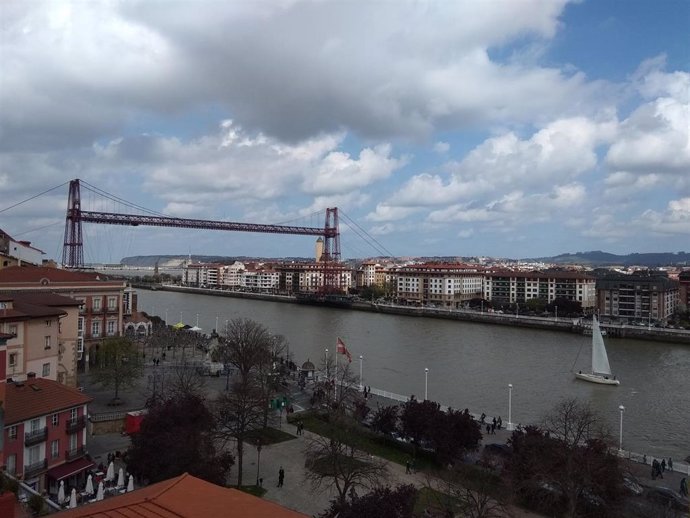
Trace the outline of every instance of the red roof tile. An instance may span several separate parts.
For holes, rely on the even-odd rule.
[[[233,518],[304,518],[308,516],[286,508],[279,505],[231,488],[224,488],[197,478],[186,473],[177,477],[119,496],[60,513],[60,518],[210,518],[214,517]]]
[[[4,404],[5,416],[5,425],[13,424],[44,415],[46,415],[91,402],[93,398],[75,389],[51,380],[42,378],[30,378],[23,382],[11,383],[5,383],[5,400]]]
[[[16,266],[5,268],[0,270],[0,286],[4,284],[27,283],[40,283],[45,280],[49,283],[68,283],[73,282],[77,283],[92,282],[106,282],[123,285],[123,281],[109,281],[107,276],[98,273],[70,271],[62,269],[45,267],[21,267]]]

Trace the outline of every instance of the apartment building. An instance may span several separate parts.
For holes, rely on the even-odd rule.
[[[477,266],[458,263],[426,263],[422,264],[411,265],[389,268],[390,280],[394,283],[397,300],[403,304],[426,305],[433,305],[451,308],[457,308],[473,298],[482,297],[483,271]]]
[[[283,293],[315,293],[323,289],[326,277],[328,276],[333,286],[337,286],[342,293],[347,293],[350,288],[354,287],[354,278],[352,270],[339,264],[331,264],[327,266],[322,263],[284,263],[273,266],[279,273],[279,291]]]
[[[96,273],[78,272],[46,267],[11,267],[0,270],[0,293],[14,292],[31,293],[55,293],[75,299],[80,303],[77,327],[77,359],[79,367],[86,368],[95,362],[96,347],[105,337],[118,336],[123,333],[123,300],[126,283],[120,280],[110,280],[105,276]]]
[[[527,272],[507,270],[494,270],[485,272],[484,286],[483,290],[485,300],[500,304],[524,303],[531,299],[541,299],[549,303],[560,298],[580,302],[583,309],[592,309],[596,303],[596,278],[583,273],[571,271],[559,271]]]
[[[680,290],[678,282],[671,280],[667,276],[645,272],[645,273],[607,275],[597,281],[597,309],[601,317],[619,318],[628,321],[667,321],[674,313],[678,307]]]
[[[94,462],[89,459],[85,448],[87,439],[86,422],[89,404],[92,398],[72,388],[48,379],[36,377],[34,373],[28,373],[26,380],[1,380],[4,390],[3,460],[6,472],[21,479],[28,485],[39,492],[57,493],[59,482],[63,479],[67,486],[84,486],[85,471],[94,466]]]
[[[218,287],[222,284],[225,265],[218,263],[192,263],[186,265],[183,274],[183,283],[188,286],[205,287],[214,288]]]
[[[73,299],[52,293],[19,293],[0,294],[0,330],[12,336],[7,341],[7,362],[5,370],[8,376],[25,376],[29,372],[34,372],[40,377],[51,379],[75,387],[77,386],[77,359],[76,354],[78,338],[79,302]]]
[[[44,252],[32,246],[29,241],[19,241],[15,240],[0,228],[0,269],[16,266],[25,266],[30,265],[37,266],[41,265]]]
[[[262,265],[258,265],[248,264],[241,276],[241,286],[248,290],[259,292],[273,292],[278,290],[280,278],[280,272],[270,267],[266,267]]]

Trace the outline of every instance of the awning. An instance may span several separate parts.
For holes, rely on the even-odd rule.
[[[47,474],[49,478],[59,481],[81,472],[94,466],[95,462],[83,457],[74,461],[63,464],[48,470]]]

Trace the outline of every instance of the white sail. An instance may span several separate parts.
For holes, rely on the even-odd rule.
[[[599,324],[595,316],[593,316],[592,335],[592,372],[605,375],[611,375],[611,371],[604,343]]]

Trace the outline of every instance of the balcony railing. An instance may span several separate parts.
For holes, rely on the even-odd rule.
[[[72,461],[76,459],[80,458],[86,455],[86,451],[84,447],[83,446],[72,450],[69,450],[65,451],[65,458],[66,462]]]
[[[116,306],[110,307],[112,306],[108,306],[107,308],[107,312],[110,313],[117,313],[119,312],[119,308]]]
[[[43,460],[35,463],[24,466],[24,478],[27,479],[31,478],[36,475],[46,470],[47,470],[47,459],[43,459]]]
[[[28,447],[35,444],[45,441],[47,437],[47,428],[45,427],[35,431],[29,432],[25,434],[25,446]]]
[[[66,421],[66,431],[68,434],[75,433],[83,429],[86,425],[86,420],[84,416],[82,416],[74,419],[70,419]]]

